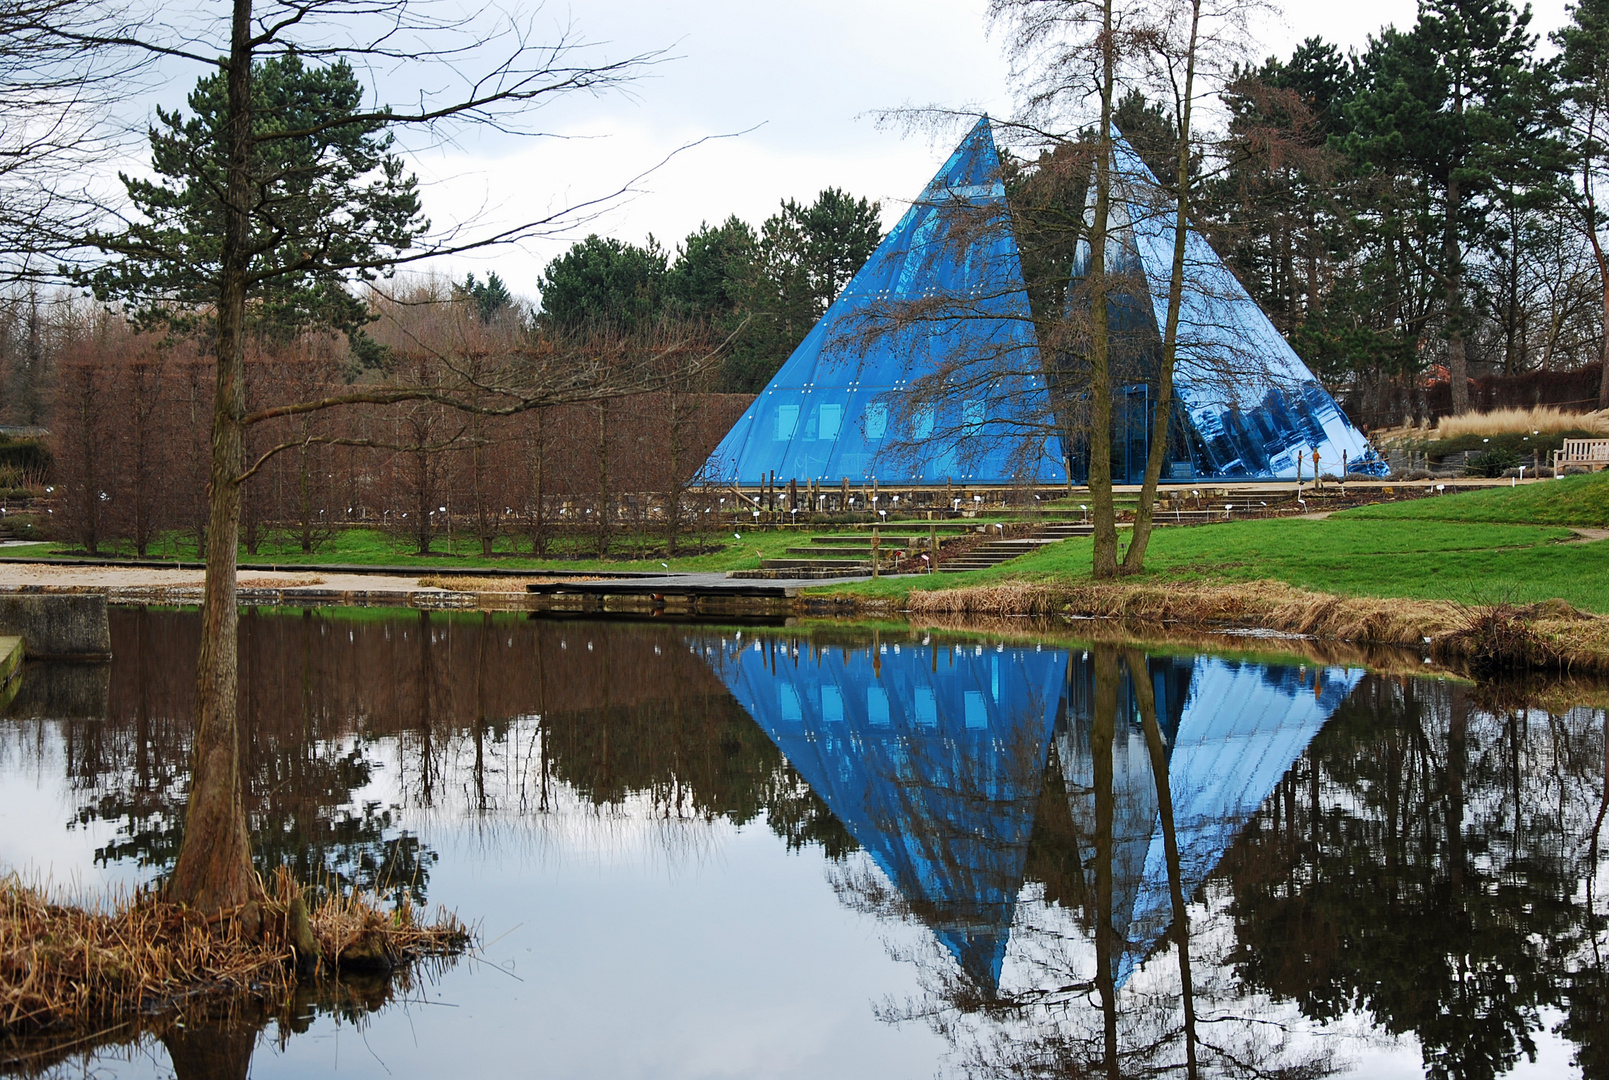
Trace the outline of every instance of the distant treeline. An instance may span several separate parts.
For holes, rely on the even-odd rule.
[[[1430,417],[1453,408],[1446,388],[1456,349],[1473,378],[1578,370],[1583,394],[1532,398],[1581,409],[1609,406],[1601,371],[1609,272],[1593,188],[1609,148],[1609,0],[1582,2],[1546,48],[1524,12],[1504,0],[1441,0],[1423,5],[1413,26],[1383,28],[1352,54],[1314,37],[1286,56],[1238,68],[1216,88],[1222,123],[1193,137],[1194,220],[1323,384],[1346,399],[1355,419],[1371,427]],[[560,324],[588,317],[622,321],[682,312],[742,331],[723,375],[724,389],[758,391],[876,243],[875,208],[830,190],[808,209],[789,203],[757,231],[735,218],[690,235],[675,255],[594,236],[548,266],[540,316]],[[1090,142],[1074,133],[1037,157],[1005,154],[1008,198],[1036,320],[1058,317],[1085,218]],[[1115,107],[1115,122],[1166,188],[1176,175],[1177,135],[1172,110],[1131,85]]]
[[[668,360],[661,378],[644,371],[641,392],[502,416],[467,414],[433,402],[369,403],[266,420],[250,426],[246,467],[261,465],[246,487],[241,545],[250,556],[269,540],[314,551],[340,527],[363,523],[388,530],[414,551],[429,551],[450,533],[489,554],[514,550],[542,553],[560,536],[606,555],[619,533],[654,534],[673,552],[680,538],[703,528],[696,484],[708,454],[752,398],[714,393],[694,362],[705,352],[701,334],[663,327],[631,337],[599,335],[571,348],[632,363],[645,350]],[[85,308],[63,333],[51,362],[51,474],[42,514],[55,537],[91,552],[119,549],[143,555],[166,532],[203,544],[207,512],[208,425],[216,376],[213,361],[191,341],[141,332],[120,318]],[[398,304],[372,327],[387,377],[416,385],[484,376],[490,386],[501,368],[530,362],[542,343],[512,307],[488,320],[466,289],[430,298],[429,291]],[[247,358],[248,400],[286,393],[306,401],[363,391],[370,377],[353,369],[346,340],[334,335],[310,335],[287,341],[258,341]]]

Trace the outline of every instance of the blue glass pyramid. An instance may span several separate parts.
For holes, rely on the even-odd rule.
[[[717,481],[756,485],[773,472],[784,481],[946,483],[1060,482],[1066,474],[1055,438],[1046,439],[1049,398],[1040,364],[1016,243],[1010,227],[997,149],[986,117],[970,133],[712,454],[706,471]],[[903,412],[899,395],[912,381],[963,354],[967,363],[987,358],[988,379],[956,377],[954,397],[934,409]],[[898,321],[890,313],[926,299],[940,313],[900,329],[868,334],[869,328]]]
[[[1164,481],[1296,479],[1301,454],[1301,476],[1313,477],[1312,451],[1318,450],[1320,472],[1340,475],[1344,456],[1347,471],[1385,475],[1386,466],[1208,243],[1193,229],[1187,231],[1175,372],[1176,407]],[[1121,323],[1141,322],[1129,332],[1151,343],[1150,369],[1142,361],[1138,377],[1153,382],[1167,311],[1175,237],[1176,207],[1141,159],[1114,128],[1107,267],[1123,293],[1112,302]],[[1138,483],[1154,407],[1145,399],[1150,387],[1140,384],[1114,394],[1114,480]],[[1074,271],[1075,281],[1087,273],[1089,248],[1082,242]],[[1082,479],[1080,462],[1074,461],[1074,479]],[[1086,209],[1086,222],[1093,222],[1093,206]]]

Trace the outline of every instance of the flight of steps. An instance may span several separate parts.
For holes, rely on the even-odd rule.
[[[871,535],[814,536],[810,538],[808,544],[787,548],[782,558],[763,559],[759,570],[730,571],[727,577],[770,579],[824,579],[868,575],[872,574],[871,555]],[[910,536],[885,536],[880,537],[879,550],[886,564],[893,551],[899,549],[910,550],[923,540]]]
[[[939,564],[938,573],[954,573],[985,569],[1073,537],[1091,535],[1093,526],[1081,523],[1045,524],[1028,537],[1006,538],[989,541],[953,558],[946,559]]]

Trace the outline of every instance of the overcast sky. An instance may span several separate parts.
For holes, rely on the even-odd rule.
[[[566,26],[612,57],[666,49],[665,58],[627,94],[567,101],[544,117],[544,126],[564,140],[489,140],[421,153],[413,161],[425,189],[427,211],[438,224],[473,216],[488,224],[523,220],[615,190],[681,146],[709,136],[745,132],[688,149],[638,183],[637,193],[582,229],[642,243],[652,233],[668,250],[703,221],[716,222],[733,213],[757,225],[785,198],[808,200],[827,185],[883,201],[890,226],[950,152],[953,135],[912,134],[877,124],[877,112],[901,106],[933,104],[1010,112],[1011,94],[999,40],[986,33],[984,0],[610,0],[601,4],[548,5],[540,14],[555,31]],[[1304,1],[1257,23],[1255,53],[1287,55],[1295,43],[1316,33],[1346,48],[1359,47],[1384,24],[1411,25],[1417,8],[1413,0]],[[440,269],[455,276],[496,270],[518,294],[535,298],[541,268],[576,237],[570,236],[443,262]],[[1532,26],[1545,34],[1564,19],[1564,0],[1542,0]]]

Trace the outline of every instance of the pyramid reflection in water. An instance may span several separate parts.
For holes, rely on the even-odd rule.
[[[1217,865],[1245,821],[1254,813],[1362,676],[1356,669],[1273,666],[1197,656],[1146,658],[1159,725],[1166,746],[1167,776],[1177,836],[1182,893],[1189,898]],[[1113,744],[1113,931],[1125,947],[1113,956],[1114,975],[1120,985],[1171,924],[1172,909],[1156,785],[1138,703],[1128,671],[1119,680]],[[1070,671],[1065,723],[1058,725],[1055,742],[1086,882],[1093,885],[1097,838],[1096,794],[1091,739],[1094,717],[1094,674],[1092,665],[1075,659]]]
[[[815,650],[807,638],[753,643],[723,664],[721,673],[734,693],[813,790],[820,796],[977,984],[991,990],[998,980],[1026,860],[1055,714],[1065,681],[1067,654],[1058,650],[903,645]]]
[[[739,701],[980,988],[993,993],[1000,977],[1052,747],[1066,789],[1080,869],[1093,885],[1097,817],[1090,735],[1094,716],[1094,667],[1089,654],[1039,646],[885,643],[822,647],[806,637],[740,637],[696,644]],[[1362,675],[1356,670],[1269,666],[1201,656],[1146,659],[1164,743],[1187,897],[1218,863],[1238,832]],[[1113,929],[1125,948],[1112,961],[1121,983],[1167,928],[1172,913],[1155,782],[1133,686],[1125,672],[1118,683],[1113,752]]]

